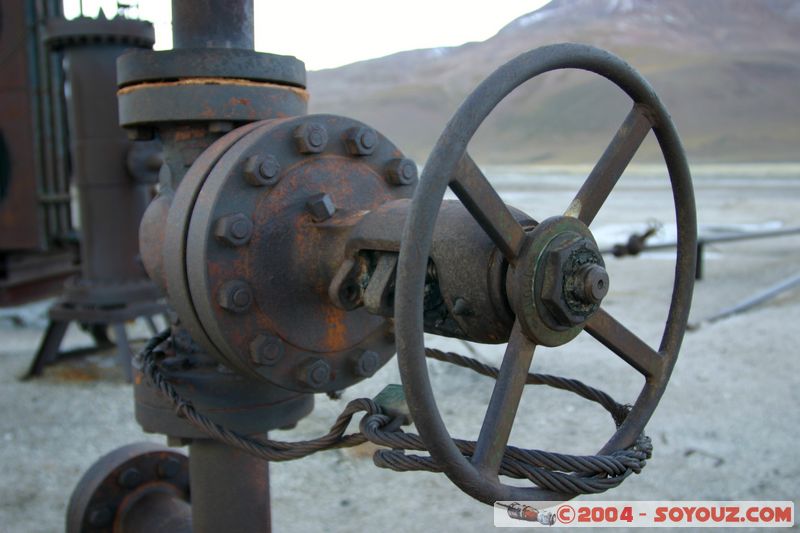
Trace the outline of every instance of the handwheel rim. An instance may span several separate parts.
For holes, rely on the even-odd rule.
[[[690,173],[680,140],[668,113],[647,81],[625,62],[610,53],[591,46],[572,44],[559,44],[540,48],[521,55],[502,66],[481,83],[462,105],[444,129],[426,165],[414,196],[403,232],[397,273],[396,300],[395,313],[398,363],[410,411],[422,438],[431,454],[454,483],[471,496],[488,504],[498,500],[561,500],[575,495],[557,493],[536,487],[516,487],[502,484],[483,475],[457,449],[440,416],[430,383],[425,355],[422,304],[425,274],[436,216],[454,170],[466,152],[467,145],[488,114],[512,91],[535,76],[555,70],[576,69],[592,72],[606,78],[621,89],[636,103],[646,105],[655,118],[652,127],[663,154],[671,182],[678,230],[675,275],[672,295],[659,351],[664,356],[663,369],[657,377],[648,377],[628,417],[598,453],[603,454],[631,445],[647,423],[663,393],[675,363],[687,324],[693,288],[696,248],[696,215]]]

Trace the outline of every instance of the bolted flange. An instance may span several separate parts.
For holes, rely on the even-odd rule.
[[[320,153],[324,151],[328,141],[328,136],[326,128],[321,124],[314,122],[307,122],[300,125],[294,130],[293,135],[297,148],[300,153],[307,154]]]
[[[113,451],[100,459],[85,473],[71,495],[67,511],[66,533],[99,532],[117,531],[128,518],[144,510],[136,504],[145,500],[162,498],[167,508],[175,509],[176,499],[189,504],[189,475],[188,458],[172,449],[148,442],[128,445]]]
[[[249,285],[245,282],[238,280],[232,280],[224,283],[220,288],[218,294],[218,302],[221,307],[232,312],[239,313],[245,312],[251,307],[253,299],[252,291]]]

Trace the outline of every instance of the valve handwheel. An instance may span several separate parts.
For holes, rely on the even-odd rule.
[[[558,44],[524,53],[495,71],[468,97],[445,128],[426,165],[412,203],[404,230],[397,271],[397,298],[395,312],[399,366],[411,415],[431,455],[454,483],[471,496],[490,505],[499,500],[558,500],[573,497],[536,487],[519,487],[501,483],[498,474],[536,345],[557,346],[570,341],[584,329],[645,377],[645,383],[629,415],[598,453],[607,454],[631,446],[643,430],[661,398],[677,358],[686,327],[693,288],[696,250],[696,216],[690,173],[682,145],[668,113],[648,83],[627,63],[603,50],[584,45]],[[465,150],[480,124],[499,102],[519,85],[542,73],[567,68],[589,71],[611,80],[633,100],[633,108],[563,215],[545,220],[526,233]],[[427,370],[423,332],[423,291],[434,225],[442,199],[448,185],[491,238],[509,264],[507,291],[516,319],[472,458],[462,456],[444,425],[436,405]],[[651,128],[655,134],[666,162],[672,188],[678,229],[676,269],[668,316],[659,348],[654,350],[612,317],[600,305],[610,283],[589,227]]]

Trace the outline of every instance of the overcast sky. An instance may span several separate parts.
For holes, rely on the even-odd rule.
[[[384,56],[398,51],[459,45],[471,41],[481,41],[490,37],[514,18],[535,10],[545,4],[548,0],[370,0],[313,0],[297,1],[255,0],[255,47],[260,51],[297,56],[304,61],[309,70],[335,67],[361,60]],[[152,21],[156,27],[156,49],[171,48],[170,0],[139,0],[139,17]],[[82,0],[85,15],[95,16],[101,5],[109,17],[116,11],[116,0]],[[64,0],[66,17],[72,18],[79,13],[80,0]]]

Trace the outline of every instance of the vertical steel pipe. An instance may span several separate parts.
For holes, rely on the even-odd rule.
[[[234,48],[252,50],[254,46],[254,9],[253,0],[172,0],[173,47],[177,49],[188,48]]]
[[[210,533],[235,530],[244,533],[265,533],[271,530],[268,462],[216,441],[208,440],[194,440],[189,447],[190,486],[192,505],[193,533]]]

